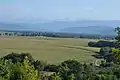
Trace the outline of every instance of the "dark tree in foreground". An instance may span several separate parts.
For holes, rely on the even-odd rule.
[[[24,62],[22,61],[27,60],[28,61],[30,65],[34,65],[35,69],[37,69],[41,71],[42,69],[43,71],[45,66],[46,66],[45,62],[42,61],[34,60],[31,54],[27,53],[23,53],[19,54],[15,53],[10,53],[12,54],[9,54],[3,57],[3,59],[7,60],[11,60],[14,64],[18,62]]]
[[[99,54],[102,56],[104,56],[108,54],[112,53],[112,49],[109,47],[102,47],[100,50]]]

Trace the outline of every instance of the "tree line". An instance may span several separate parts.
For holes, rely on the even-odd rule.
[[[91,47],[114,47],[118,46],[116,42],[114,41],[109,41],[99,40],[101,41],[93,42],[88,42],[88,46]]]
[[[72,33],[66,33],[52,32],[42,32],[28,31],[1,31],[0,33],[1,37],[2,35],[5,36],[40,36],[51,37],[55,38],[53,37],[62,38],[81,38],[94,39],[106,39],[107,40],[116,38],[114,37],[116,36],[111,36],[97,35],[86,34]]]

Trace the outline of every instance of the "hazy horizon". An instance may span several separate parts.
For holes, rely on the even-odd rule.
[[[44,31],[60,31],[67,28],[72,28],[72,31],[73,30],[79,30],[75,28],[77,28],[80,27],[96,26],[97,27],[104,26],[101,28],[106,27],[112,27],[112,28],[120,25],[120,15],[119,17],[120,11],[117,9],[120,7],[119,2],[120,4],[120,0],[98,0],[100,1],[92,0],[0,0],[0,29],[27,29]],[[95,20],[95,21],[91,21],[91,20]],[[99,21],[96,21],[97,19]],[[15,24],[18,23],[20,24]],[[73,28],[72,27],[74,27],[74,29]]]

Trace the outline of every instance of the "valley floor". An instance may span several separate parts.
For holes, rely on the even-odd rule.
[[[87,39],[80,39],[64,38],[51,38],[43,37],[45,38],[35,37],[16,37],[18,36],[14,37],[2,36],[0,38],[0,56],[3,56],[7,54],[12,52],[16,52],[21,53],[21,52],[25,53],[29,53],[33,55],[32,56],[36,59],[46,61],[48,63],[59,63],[66,60],[70,59],[74,59],[82,62],[88,62],[88,61],[90,62],[94,60],[95,60],[95,58],[91,56],[100,50],[98,49],[100,48],[92,48],[87,46],[87,43],[90,41],[95,41],[97,40]]]

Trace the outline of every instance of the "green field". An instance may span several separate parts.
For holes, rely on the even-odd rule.
[[[94,41],[90,39],[79,39],[63,38],[64,39],[60,38],[48,38],[32,37],[2,37],[1,35],[0,40],[0,56],[3,56],[9,53],[14,52],[18,52],[18,53],[22,52],[27,53],[27,52],[32,54],[35,59],[46,61],[48,63],[58,63],[62,61],[70,59],[74,59],[80,61],[87,61],[85,62],[90,61],[92,61],[96,58],[94,58],[90,55],[96,54],[94,53],[100,50],[97,48],[92,48],[87,46],[87,43],[90,41]]]

